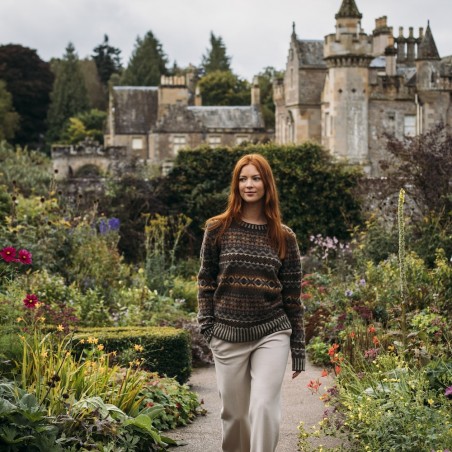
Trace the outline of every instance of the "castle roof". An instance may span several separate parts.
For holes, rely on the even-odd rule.
[[[158,87],[141,87],[115,86],[113,89],[113,103],[112,108],[114,108],[114,130],[116,134],[147,134],[150,129],[157,121],[158,103]]]
[[[429,23],[428,24],[424,36],[418,48],[418,60],[439,60],[440,58],[433,36],[430,27]]]
[[[338,12],[335,16],[336,19],[343,18],[356,18],[361,19],[362,15],[359,11],[354,0],[343,0],[342,4]]]
[[[326,67],[324,60],[324,45],[323,40],[297,40],[298,53],[299,61],[299,67],[310,66],[319,66]]]
[[[264,128],[264,124],[262,116],[258,108],[251,106],[199,106],[195,107],[187,107],[187,110],[191,112],[200,123],[207,129],[259,129]]]

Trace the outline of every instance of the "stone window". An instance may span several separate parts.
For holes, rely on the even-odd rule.
[[[408,137],[412,137],[416,136],[416,116],[414,115],[405,115],[404,118],[404,136]]]
[[[180,149],[184,148],[187,144],[186,140],[186,136],[182,135],[174,135],[173,138],[173,152],[176,156]]]
[[[208,136],[208,143],[210,146],[211,147],[217,147],[221,145],[221,136],[218,135]]]
[[[137,151],[142,150],[143,148],[143,139],[139,137],[133,137],[132,140],[132,150]]]
[[[239,145],[244,142],[249,141],[249,136],[247,135],[240,135],[236,136],[236,145]]]

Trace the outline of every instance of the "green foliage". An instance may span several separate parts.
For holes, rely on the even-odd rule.
[[[62,136],[62,141],[71,144],[76,144],[84,140],[95,141],[103,145],[103,133],[105,122],[107,118],[107,114],[103,111],[93,109],[86,112],[80,113],[74,117],[69,118],[69,122],[67,127]]]
[[[217,70],[208,73],[201,78],[198,83],[201,92],[203,105],[208,106],[233,106],[250,105],[251,96],[250,85],[246,80],[241,79],[230,71],[223,71]]]
[[[168,60],[163,50],[162,45],[152,32],[148,31],[144,37],[145,38],[137,37],[134,49],[130,58],[128,65],[121,78],[121,84],[131,86],[158,86],[160,83],[160,77],[168,73],[167,68]]]
[[[49,131],[48,132],[49,140],[54,141],[59,140],[67,121],[72,117],[88,109],[89,105],[87,91],[81,70],[80,69],[78,56],[72,43],[69,43],[66,48],[66,52],[61,60],[53,63],[53,68],[56,76],[51,96],[51,103],[48,114]]]
[[[46,119],[50,101],[50,95],[54,78],[49,65],[40,58],[35,50],[14,44],[0,46],[0,80],[6,82],[7,91],[11,93],[14,110],[20,117],[20,127],[14,137],[14,144],[36,148],[42,146],[42,137],[45,133],[47,128]]]
[[[226,204],[232,170],[237,160],[246,153],[260,153],[266,157],[272,167],[279,191],[283,220],[294,229],[301,244],[306,249],[309,243],[309,236],[320,233],[331,237],[335,236],[340,239],[348,237],[350,229],[360,221],[359,205],[352,192],[360,176],[357,171],[348,167],[332,163],[326,152],[317,144],[307,143],[299,146],[256,145],[232,149],[228,148],[200,148],[178,154],[175,167],[168,178],[164,192],[169,194],[168,203],[177,211],[189,212],[194,224],[190,232],[200,241],[202,232],[201,228],[206,219],[224,210]]]
[[[144,369],[174,378],[183,384],[191,374],[191,355],[189,334],[185,331],[170,327],[113,327],[111,328],[102,328],[82,329],[76,335],[77,340],[85,339],[94,336],[105,346],[105,350],[109,352],[118,351],[119,359],[130,360],[144,358],[141,365]],[[137,349],[142,350],[137,353]],[[121,359],[121,354],[125,355]]]
[[[0,143],[4,140],[11,140],[19,127],[19,123],[20,119],[19,115],[14,111],[12,103],[12,98],[11,94],[7,91],[5,82],[0,79]]]
[[[102,83],[99,76],[96,64],[93,60],[85,58],[86,59],[79,60],[78,64],[81,72],[86,89],[89,109],[107,110],[108,106],[108,90]]]
[[[279,71],[272,67],[266,67],[258,74],[260,93],[260,97],[263,119],[264,117],[265,127],[268,129],[275,129],[275,106],[273,100],[273,81],[274,79],[282,76],[283,71]]]
[[[105,33],[103,42],[94,48],[92,57],[96,64],[99,76],[102,83],[107,87],[109,80],[113,74],[119,74],[122,68],[121,59],[121,50],[110,45],[108,35]]]
[[[216,71],[229,72],[231,71],[230,64],[231,58],[227,54],[225,45],[221,36],[216,37],[212,31],[210,34],[210,47],[203,56],[201,66],[205,74],[208,74]]]
[[[403,450],[410,451],[446,449],[452,445],[452,417],[449,402],[444,395],[444,391],[436,391],[430,387],[425,369],[410,368],[400,357],[385,353],[368,365],[367,369],[358,377],[352,368],[344,366],[337,382],[338,394],[335,404],[340,404],[341,412],[346,416],[344,425],[359,450]]]
[[[318,337],[314,337],[309,343],[306,348],[306,352],[308,353],[310,360],[314,365],[320,366],[324,366],[330,364],[330,358],[328,354],[329,345],[321,340],[323,339]]]
[[[15,149],[11,146],[5,143],[0,143],[0,161],[2,162],[0,172],[0,186],[7,187],[11,196],[21,194],[25,196],[29,196],[33,194],[41,196],[48,193],[49,188],[52,177],[52,165],[50,159],[46,156],[39,152],[24,150],[19,148]]]

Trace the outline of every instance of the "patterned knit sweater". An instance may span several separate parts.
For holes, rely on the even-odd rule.
[[[206,230],[201,251],[201,266],[198,276],[198,321],[203,335],[209,341],[213,336],[229,342],[241,342],[252,341],[278,331],[292,328],[291,343],[292,367],[294,371],[305,370],[305,344],[303,320],[304,307],[301,302],[301,266],[300,255],[295,235],[288,227],[284,226],[287,233],[287,250],[285,259],[281,261],[276,251],[270,246],[267,234],[267,225],[258,225],[234,220],[229,229],[225,231],[219,243],[214,242],[219,229]]]

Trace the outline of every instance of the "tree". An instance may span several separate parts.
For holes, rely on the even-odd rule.
[[[203,76],[200,80],[198,85],[201,91],[203,105],[230,106],[250,105],[250,84],[245,80],[241,79],[230,71],[215,71]]]
[[[42,143],[42,138],[46,131],[46,120],[54,77],[49,64],[40,59],[35,50],[15,44],[0,46],[0,79],[5,81],[7,90],[11,95],[14,109],[20,117],[20,125],[14,137],[14,144],[38,148]]]
[[[13,110],[12,101],[12,97],[10,93],[6,90],[6,83],[0,79],[0,142],[4,140],[9,140],[13,138],[15,133],[19,126],[19,122],[20,118],[18,114]]]
[[[87,92],[88,100],[90,108],[105,110],[107,109],[108,101],[108,87],[103,85],[100,79],[97,67],[95,61],[90,59],[84,59],[79,61],[80,70],[83,76],[84,82]]]
[[[122,70],[121,57],[121,50],[110,45],[108,35],[104,34],[104,40],[101,44],[94,48],[92,57],[96,64],[100,80],[106,88],[112,74],[118,73]]]
[[[272,67],[265,67],[258,75],[259,81],[260,95],[262,114],[264,119],[265,125],[267,129],[274,129],[275,125],[275,106],[273,100],[273,80],[278,77],[282,76],[282,71],[278,71]]]
[[[51,104],[49,109],[48,120],[49,125],[48,138],[51,141],[59,139],[69,118],[87,110],[89,106],[87,91],[80,68],[78,56],[72,43],[69,43],[62,60],[54,62],[56,77],[53,89],[51,95]]]
[[[150,30],[143,39],[138,36],[136,41],[134,50],[130,59],[127,67],[123,74],[121,81],[122,85],[137,86],[158,86],[160,83],[160,76],[168,74],[167,66],[168,62],[168,58],[164,52],[161,44]]]
[[[99,143],[103,144],[103,132],[107,116],[106,112],[94,109],[81,113],[69,119],[67,126],[62,136],[62,141],[72,144],[76,144],[86,139],[97,141]]]
[[[202,61],[201,66],[205,74],[208,74],[215,71],[231,71],[230,63],[231,58],[226,54],[226,48],[221,37],[220,36],[216,37],[212,31],[210,37],[210,49],[207,49],[207,54],[202,56]]]

